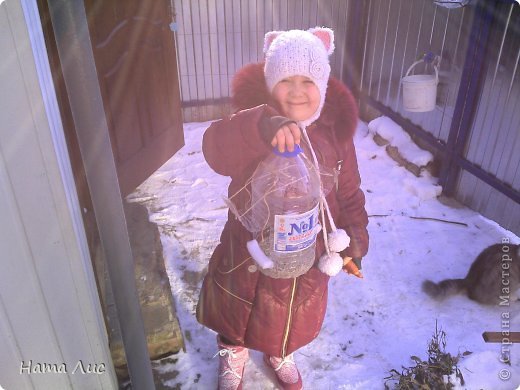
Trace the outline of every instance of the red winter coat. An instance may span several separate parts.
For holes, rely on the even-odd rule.
[[[273,279],[259,272],[247,250],[246,243],[253,237],[230,212],[220,240],[210,260],[208,272],[204,280],[197,309],[197,320],[235,343],[279,357],[284,357],[313,340],[319,333],[326,310],[328,277],[317,269],[317,263],[306,273],[300,277],[288,279]],[[357,107],[349,90],[338,80],[330,78],[325,103],[319,119],[307,129],[310,138],[320,163],[331,168],[337,168],[339,160],[343,160],[337,187],[326,197],[337,226],[346,230],[352,240],[344,254],[353,257],[363,257],[368,251],[367,215],[364,206],[364,195],[360,189],[360,180],[352,137],[357,124]],[[233,103],[240,110],[230,117],[214,123],[206,131],[203,141],[203,152],[208,164],[218,173],[232,178],[228,191],[230,197],[245,185],[257,166],[271,151],[272,147],[263,140],[259,130],[259,121],[265,115],[274,116],[276,105],[271,99],[265,83],[262,64],[251,64],[238,72],[233,82]],[[321,232],[317,237],[316,254],[317,260],[325,250]]]

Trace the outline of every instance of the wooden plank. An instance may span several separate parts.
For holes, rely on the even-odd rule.
[[[486,343],[520,343],[520,332],[509,332],[505,335],[501,332],[486,331],[481,335]]]

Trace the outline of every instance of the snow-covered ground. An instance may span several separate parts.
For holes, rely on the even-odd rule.
[[[520,383],[520,345],[486,344],[482,338],[482,331],[504,331],[503,317],[510,317],[509,331],[520,331],[520,303],[499,307],[484,307],[460,295],[440,303],[432,301],[421,290],[421,283],[426,278],[438,280],[450,277],[463,277],[477,254],[488,245],[506,240],[519,244],[520,238],[477,213],[453,202],[436,198],[440,190],[434,179],[425,174],[419,179],[398,165],[373,141],[366,124],[360,122],[355,140],[369,220],[370,249],[363,261],[364,280],[342,274],[331,279],[328,310],[321,334],[314,342],[294,353],[306,389],[382,389],[389,370],[412,366],[411,355],[427,359],[427,344],[435,330],[436,323],[447,335],[447,351],[454,355],[468,351],[473,352],[461,360],[459,366],[466,381],[466,389],[516,389]],[[175,356],[176,362],[161,365],[158,370],[179,372],[176,377],[163,383],[167,387],[180,385],[184,389],[216,389],[218,360],[214,333],[197,323],[194,312],[202,279],[210,256],[217,243],[227,216],[227,209],[222,199],[227,192],[228,178],[217,175],[206,164],[201,151],[202,134],[210,123],[185,123],[186,145],[129,197],[130,201],[141,202],[147,206],[151,220],[159,225],[167,268],[187,349]],[[276,389],[274,376],[263,364],[261,354],[253,351],[245,370],[244,384],[246,389]],[[392,136],[391,123],[386,120],[373,124],[388,137]],[[500,362],[501,352],[504,348],[511,351],[511,366]],[[414,147],[408,147],[408,158],[413,159]],[[400,148],[405,147],[406,140],[400,139]]]

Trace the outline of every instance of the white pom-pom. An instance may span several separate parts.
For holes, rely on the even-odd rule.
[[[338,253],[332,252],[334,253],[326,254],[328,253],[323,254],[319,260],[318,267],[320,271],[330,276],[334,276],[338,274],[341,270],[343,266],[343,260]]]
[[[338,229],[330,233],[327,235],[329,250],[332,252],[340,252],[348,247],[350,242],[350,238],[344,229]]]

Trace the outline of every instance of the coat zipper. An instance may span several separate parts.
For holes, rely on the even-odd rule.
[[[286,356],[286,350],[289,332],[290,330],[292,318],[292,308],[294,301],[294,296],[296,287],[297,279],[293,278],[292,290],[291,291],[291,296],[289,304],[289,308],[285,332],[282,346],[281,357],[283,360]]]

